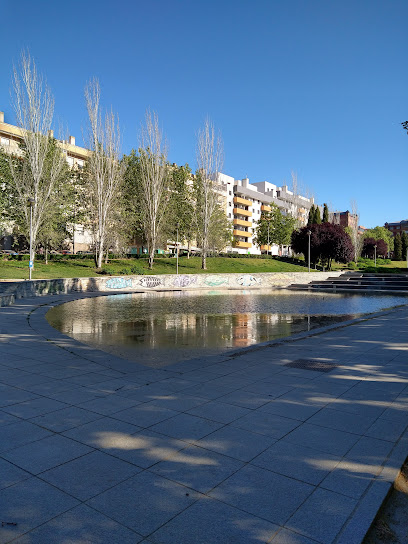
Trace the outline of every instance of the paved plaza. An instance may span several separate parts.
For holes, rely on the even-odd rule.
[[[1,514],[0,543],[31,544],[261,544],[360,544],[408,452],[408,306],[315,333],[299,335],[296,339],[238,353],[173,364],[169,353],[168,365],[156,370],[82,345],[51,328],[44,317],[51,304],[87,295],[68,295],[21,299],[15,305],[0,309],[0,508]]]

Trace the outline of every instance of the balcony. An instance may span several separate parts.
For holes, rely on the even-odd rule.
[[[234,228],[233,232],[234,237],[235,236],[239,236],[247,238],[251,238],[253,234],[247,231],[235,230]]]
[[[246,206],[252,206],[252,201],[245,199],[244,198],[235,196],[233,200],[234,203],[239,204]]]
[[[261,251],[271,251],[272,247],[273,246],[268,245],[270,246],[266,245],[261,245],[260,247]]]
[[[233,224],[237,226],[250,227],[252,226],[252,222],[240,219],[234,219],[233,222]]]
[[[239,208],[233,208],[233,211],[234,215],[240,215],[248,217],[252,217],[252,213],[251,211]]]
[[[271,211],[271,207],[267,205],[261,205],[261,211],[271,212],[269,211]]]
[[[245,249],[253,247],[252,246],[252,244],[248,242],[240,241],[234,241],[233,246],[233,247],[238,248],[245,248]]]

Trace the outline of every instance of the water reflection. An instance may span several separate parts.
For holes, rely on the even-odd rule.
[[[250,292],[242,290],[228,293],[213,291],[209,294],[200,292],[153,293],[117,295],[79,300],[64,304],[49,311],[47,317],[50,324],[62,332],[83,342],[131,360],[136,360],[152,366],[163,366],[181,360],[207,354],[219,353],[233,348],[244,347],[276,338],[287,336],[319,326],[341,321],[365,313],[407,302],[405,297],[385,296],[346,295],[321,293],[314,294],[279,291]]]

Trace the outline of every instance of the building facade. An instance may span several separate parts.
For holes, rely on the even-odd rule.
[[[358,222],[359,217],[355,214],[353,214],[347,210],[347,211],[343,212],[339,212],[339,211],[333,213],[333,218],[332,222],[341,226],[345,228],[346,227],[355,228]]]
[[[4,112],[0,112],[0,147],[5,153],[21,156],[20,144],[23,139],[23,134],[22,129],[18,127],[5,122],[4,117]],[[72,168],[82,169],[89,155],[89,150],[76,145],[74,136],[69,136],[68,141],[57,140],[67,161],[68,165]],[[76,224],[70,225],[70,229],[73,233],[72,241],[67,241],[67,245],[72,252],[83,251],[87,251],[91,247],[92,241],[91,233],[84,228],[83,225]],[[0,249],[11,249],[12,239],[12,225],[3,226],[3,231],[0,238]],[[53,136],[52,130],[51,135]]]
[[[221,173],[217,176],[224,194],[225,212],[227,217],[233,224],[233,245],[226,250],[242,254],[259,254],[267,252],[274,255],[278,255],[279,249],[277,245],[263,246],[258,247],[254,240],[257,225],[263,212],[271,211],[273,203],[285,214],[290,214],[296,218],[299,226],[306,225],[310,208],[314,203],[314,199],[294,194],[285,186],[279,187],[267,181],[250,183],[248,177],[240,180]],[[283,247],[284,254],[289,254],[289,247]]]
[[[396,233],[401,235],[405,231],[408,235],[408,219],[399,222],[393,223],[385,223],[385,228],[387,228],[395,237]]]

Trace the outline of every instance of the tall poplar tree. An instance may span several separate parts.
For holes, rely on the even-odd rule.
[[[399,233],[395,235],[394,240],[394,260],[399,261],[403,260],[402,259],[402,242],[400,234]]]
[[[329,212],[328,207],[326,203],[324,203],[323,217],[322,222],[324,223],[328,223],[329,221]]]
[[[405,232],[404,231],[401,235],[401,248],[402,260],[403,260],[407,259],[408,243],[408,234]]]
[[[308,219],[307,226],[309,226],[315,223],[315,207],[313,203],[310,209]]]

